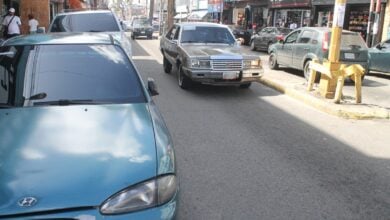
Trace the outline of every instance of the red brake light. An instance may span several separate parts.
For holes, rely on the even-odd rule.
[[[323,38],[322,44],[322,48],[323,52],[326,52],[329,48],[329,36],[327,32],[325,32]]]
[[[282,35],[277,35],[276,37],[277,41],[284,40],[284,36]]]

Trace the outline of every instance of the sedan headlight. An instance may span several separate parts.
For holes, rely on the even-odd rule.
[[[192,59],[191,62],[191,67],[194,68],[198,68],[207,69],[211,68],[211,64],[210,60],[204,60]]]
[[[243,63],[244,68],[257,68],[261,67],[261,60],[259,59],[255,60],[244,60]]]
[[[100,212],[107,215],[114,214],[118,214],[131,212],[161,205],[171,200],[174,195],[176,194],[177,184],[175,175],[165,175],[151,180],[147,181],[126,189],[112,196],[103,203],[100,208]]]

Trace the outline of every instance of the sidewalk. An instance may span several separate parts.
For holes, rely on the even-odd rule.
[[[268,55],[261,55],[262,60],[265,73],[261,80],[261,83],[302,102],[326,113],[349,119],[390,119],[390,79],[373,76],[366,76],[363,82],[362,93],[362,104],[355,104],[354,85],[351,83],[347,83],[343,89],[343,99],[341,104],[335,104],[332,99],[326,99],[321,96],[320,95],[317,89],[317,85],[315,85],[314,90],[310,92],[306,91],[307,83],[300,71],[284,68],[279,69],[281,70],[270,70],[268,66]]]

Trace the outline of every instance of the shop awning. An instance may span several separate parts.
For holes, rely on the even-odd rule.
[[[202,10],[198,11],[192,11],[188,17],[188,20],[201,20],[207,15],[208,11],[209,10]]]
[[[180,13],[176,15],[175,14],[174,19],[182,19],[187,18],[188,14],[186,13]]]

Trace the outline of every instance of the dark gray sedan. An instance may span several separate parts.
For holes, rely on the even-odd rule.
[[[255,51],[256,50],[261,50],[268,51],[269,47],[273,44],[279,41],[285,39],[283,38],[293,30],[288,28],[272,27],[267,27],[265,28],[264,28],[260,31],[252,36],[250,43],[251,50]]]

